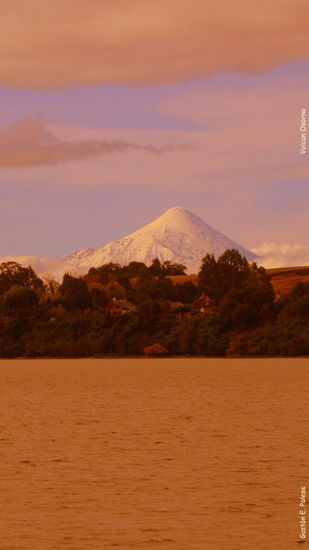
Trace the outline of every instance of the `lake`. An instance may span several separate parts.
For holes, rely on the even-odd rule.
[[[230,359],[196,358],[128,359],[64,359],[0,360],[1,393],[0,550],[124,549],[153,550],[289,550],[299,547],[299,500],[301,487],[308,484],[308,411],[309,358]]]

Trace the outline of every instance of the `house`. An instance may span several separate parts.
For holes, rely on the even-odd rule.
[[[136,306],[127,300],[123,299],[118,299],[114,298],[106,304],[106,308],[110,311],[111,314],[115,315],[131,313],[136,311],[137,310]]]
[[[192,307],[192,312],[195,312],[205,314],[213,314],[216,310],[216,303],[214,299],[212,299],[204,294],[203,294],[193,302]]]

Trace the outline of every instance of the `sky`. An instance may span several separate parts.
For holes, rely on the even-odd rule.
[[[301,155],[301,109],[309,109],[309,35],[307,27],[309,5],[307,0],[262,0],[258,3],[241,0],[221,0],[220,4],[203,0],[117,0],[53,0],[0,0],[3,29],[0,36],[0,257],[29,254],[41,257],[64,257],[82,248],[95,248],[122,237],[151,221],[173,206],[184,206],[229,237],[262,256],[265,265],[309,265],[308,212],[308,151]]]

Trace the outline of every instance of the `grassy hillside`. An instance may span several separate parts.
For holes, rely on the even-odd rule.
[[[282,294],[285,294],[291,291],[296,284],[300,281],[305,282],[309,282],[309,266],[300,266],[298,267],[288,267],[268,269],[266,271],[271,277],[271,281],[275,291]]]
[[[172,282],[174,284],[182,284],[189,281],[197,285],[198,279],[197,280],[197,275],[191,274],[189,275],[178,275],[170,276],[166,277],[169,278]]]
[[[309,266],[299,266],[295,267],[284,267],[268,269],[265,271],[270,275],[272,284],[276,293],[286,294],[291,291],[296,284],[300,281],[306,282],[309,281]],[[178,275],[174,276],[169,277],[174,284],[182,284],[188,281],[192,282],[193,284],[197,284],[197,275]]]

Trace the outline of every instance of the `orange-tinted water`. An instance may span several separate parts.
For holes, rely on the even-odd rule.
[[[208,359],[142,359],[0,360],[1,395],[0,548],[4,550],[120,549],[157,550],[276,550],[298,548],[300,488],[308,482],[308,397],[309,359]]]

